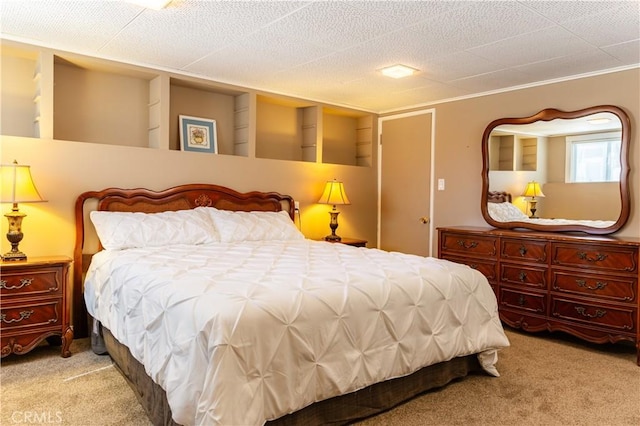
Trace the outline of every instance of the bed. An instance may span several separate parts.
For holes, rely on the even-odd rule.
[[[476,372],[497,376],[497,351],[510,345],[500,322],[494,293],[483,275],[467,266],[442,260],[305,239],[293,224],[293,198],[273,192],[240,193],[218,185],[189,184],[158,192],[145,189],[108,189],[83,193],[76,201],[75,298],[74,311],[77,319],[88,313],[94,346],[103,346],[131,385],[154,424],[344,424],[381,412],[425,391]],[[89,238],[95,226],[99,239]]]
[[[582,220],[558,218],[539,218],[541,217],[532,218],[523,213],[519,208],[511,203],[512,198],[511,194],[501,191],[489,191],[487,199],[487,208],[489,216],[496,221],[501,222],[519,222],[526,226],[526,224],[545,225],[583,225],[598,228],[607,228],[613,225],[616,221],[604,220]]]

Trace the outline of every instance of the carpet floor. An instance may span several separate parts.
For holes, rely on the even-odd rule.
[[[528,334],[506,329],[512,346],[501,351],[498,366],[502,377],[496,378],[480,374],[473,375],[417,397],[387,412],[359,422],[359,426],[408,425],[581,425],[640,426],[640,367],[636,365],[635,348],[631,345],[592,345],[561,334]],[[43,344],[24,356],[10,356],[2,360],[0,367],[0,425],[58,424],[88,426],[127,425],[150,426],[149,421],[131,389],[108,357],[95,355],[90,349],[89,339],[78,339],[71,344],[72,356],[66,359],[59,357],[59,348]]]

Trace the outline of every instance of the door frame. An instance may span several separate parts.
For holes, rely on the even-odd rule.
[[[426,114],[431,114],[431,133],[430,138],[431,142],[430,151],[430,184],[429,193],[430,201],[429,212],[430,218],[429,225],[429,245],[428,252],[429,256],[433,256],[434,224],[434,203],[433,203],[435,192],[435,173],[434,169],[435,159],[435,144],[436,122],[436,112],[435,108],[428,109],[397,114],[388,115],[383,117],[378,117],[378,138],[377,142],[378,148],[378,162],[377,166],[378,170],[377,195],[377,248],[380,248],[381,236],[381,200],[382,174],[382,145],[381,141],[383,125],[383,122],[391,120]]]

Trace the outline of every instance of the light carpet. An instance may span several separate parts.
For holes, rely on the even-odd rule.
[[[502,377],[496,378],[480,374],[470,376],[437,390],[422,395],[385,413],[360,422],[359,426],[404,425],[621,425],[640,425],[640,368],[636,364],[635,348],[631,345],[592,345],[561,334],[528,334],[506,329],[512,346],[501,351],[498,366]],[[58,424],[85,426],[130,425],[149,426],[149,421],[131,389],[108,357],[93,354],[89,346],[89,339],[78,339],[71,344],[72,356],[66,359],[59,357],[59,347],[51,347],[45,344],[22,356],[10,356],[2,360],[0,368],[1,425]]]

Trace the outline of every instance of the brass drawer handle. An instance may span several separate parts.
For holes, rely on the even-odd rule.
[[[578,252],[578,257],[582,260],[586,260],[589,262],[596,262],[603,261],[609,256],[606,254],[599,253],[594,257],[590,257],[584,252]]]
[[[597,309],[596,310],[594,314],[589,314],[584,307],[575,307],[575,310],[580,314],[585,317],[592,318],[602,318],[605,314],[606,316],[606,312],[605,310]]]
[[[0,320],[5,323],[9,324],[22,321],[22,320],[27,319],[33,314],[34,310],[29,310],[31,311],[21,311],[20,313],[20,317],[18,318],[10,319],[6,319],[6,314],[1,314],[0,316]]]
[[[458,240],[457,243],[460,246],[466,249],[472,249],[478,246],[478,242],[474,241],[467,242],[463,240]]]
[[[527,248],[523,245],[521,245],[519,249],[519,252],[521,256],[525,256],[527,252]]]
[[[519,280],[524,283],[527,277],[527,273],[524,271],[520,271],[519,276]]]
[[[524,295],[520,295],[518,299],[518,303],[520,306],[524,306],[526,302],[526,299]]]
[[[2,288],[8,290],[14,290],[19,289],[25,287],[29,285],[33,282],[33,278],[24,278],[20,279],[20,284],[15,286],[11,286],[7,285],[9,283],[5,280],[0,280],[0,288]]]
[[[579,287],[581,287],[585,288],[589,290],[600,290],[605,288],[608,284],[604,282],[597,281],[595,286],[591,286],[587,284],[585,280],[578,280],[577,278],[576,282]]]

